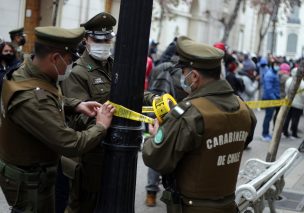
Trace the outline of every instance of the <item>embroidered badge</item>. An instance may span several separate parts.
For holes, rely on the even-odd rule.
[[[157,144],[161,144],[163,140],[163,132],[161,128],[159,128],[154,138],[154,143]]]
[[[94,84],[99,84],[103,83],[103,80],[101,78],[97,78],[95,79],[94,80]]]

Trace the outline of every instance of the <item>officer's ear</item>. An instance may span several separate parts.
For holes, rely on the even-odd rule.
[[[57,64],[60,59],[60,53],[56,52],[53,52],[49,54],[49,59],[52,64]]]
[[[197,69],[192,69],[192,73],[193,73],[191,77],[192,79],[191,78],[192,82],[198,82],[200,78],[201,75],[200,75],[199,71],[195,70]]]

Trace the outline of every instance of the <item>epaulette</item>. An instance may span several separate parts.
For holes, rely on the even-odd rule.
[[[36,99],[37,97],[38,101],[41,101],[49,98],[47,98],[47,93],[45,92],[46,91],[38,87],[37,86],[35,90],[34,88],[34,92],[36,96]]]
[[[177,119],[183,115],[191,106],[192,105],[190,101],[184,101],[186,102],[182,102],[177,105],[172,109],[171,114]]]

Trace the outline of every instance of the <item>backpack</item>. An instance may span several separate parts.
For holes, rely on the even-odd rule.
[[[157,65],[151,72],[151,74],[149,80],[149,86],[148,91],[149,91],[158,95],[162,95],[166,93],[168,93],[172,95],[177,101],[179,101],[183,99],[187,96],[187,94],[182,88],[180,84],[181,70],[180,68],[176,68],[174,64],[170,62],[164,62],[164,63]]]

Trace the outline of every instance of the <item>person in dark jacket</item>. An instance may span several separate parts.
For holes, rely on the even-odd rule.
[[[239,96],[241,95],[239,94],[245,90],[245,86],[242,78],[238,78],[235,73],[237,71],[238,65],[238,64],[235,58],[231,56],[231,60],[228,65],[226,79],[233,89],[235,94]]]
[[[0,44],[0,93],[1,91],[3,78],[5,74],[10,73],[14,70],[20,65],[20,61],[17,59],[16,55],[16,51],[14,47],[11,43],[6,42],[2,42],[4,43]]]
[[[172,43],[170,48],[173,54],[169,60],[158,65],[152,69],[151,75],[149,81],[149,86],[148,91],[158,95],[162,95],[168,93],[172,95],[178,102],[185,98],[187,94],[183,89],[180,84],[180,80],[182,73],[181,68],[176,66],[178,57],[176,54],[176,44],[174,49]],[[148,178],[146,187],[147,193],[145,203],[147,206],[152,207],[156,205],[156,195],[159,190],[160,177],[160,173],[157,172],[151,168],[148,168],[148,175],[147,173]]]
[[[172,55],[173,57],[176,53],[176,42],[177,38],[175,37],[172,42],[168,45],[166,49],[161,55],[159,59],[155,63],[155,65],[158,65],[162,63],[171,61]]]

